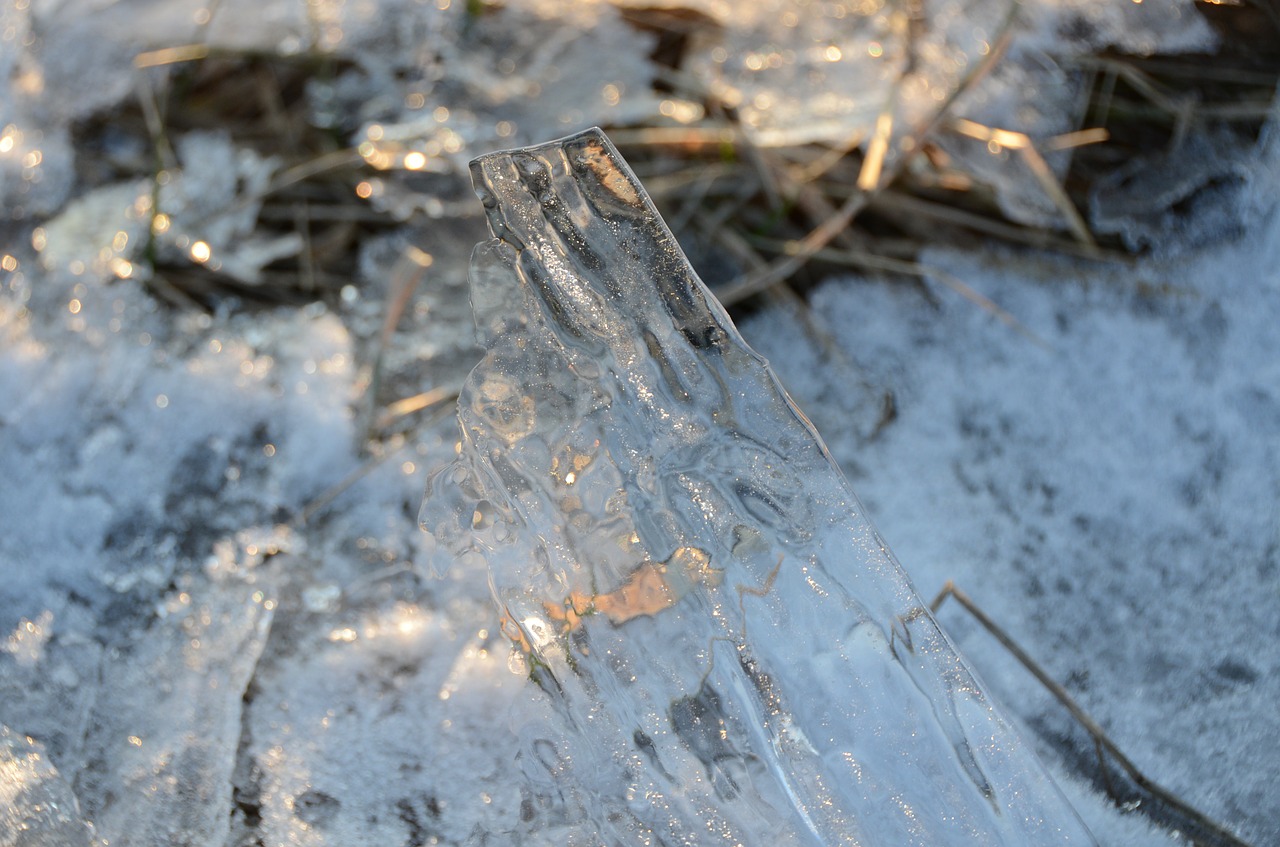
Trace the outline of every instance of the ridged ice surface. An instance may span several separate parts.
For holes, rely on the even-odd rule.
[[[495,239],[476,247],[471,274],[476,323],[488,354],[471,375],[459,400],[460,450],[456,462],[432,476],[422,523],[441,543],[441,556],[483,556],[508,635],[524,654],[531,677],[553,698],[557,721],[516,723],[524,744],[516,775],[527,798],[520,817],[531,831],[577,833],[612,844],[1036,845],[1094,843],[1082,824],[936,625],[810,425],[696,276],[631,171],[599,130],[476,160],[472,173]]]

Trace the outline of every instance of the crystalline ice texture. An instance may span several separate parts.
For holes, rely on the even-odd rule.
[[[476,247],[472,267],[472,304],[486,354],[459,398],[460,454],[429,485],[422,523],[453,556],[484,557],[508,635],[527,658],[530,675],[553,699],[560,724],[521,726],[526,803],[520,816],[529,829],[573,824],[611,844],[1029,845],[1094,843],[1082,823],[944,636],[873,527],[813,428],[694,273],[633,174],[603,134],[593,129],[556,142],[478,158],[472,172],[495,239]]]
[[[0,723],[0,847],[89,847],[93,831],[81,820],[76,799],[71,787],[49,761],[42,745]]]

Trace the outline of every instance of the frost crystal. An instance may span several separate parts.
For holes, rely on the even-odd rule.
[[[457,461],[432,476],[422,523],[451,555],[484,558],[507,633],[556,707],[557,725],[523,725],[524,827],[588,832],[612,844],[1093,844],[1090,835],[944,636],[868,519],[814,429],[693,272],[635,177],[603,134],[594,129],[556,142],[479,158],[471,169],[495,239],[475,248],[471,283],[476,322],[488,354],[470,376],[459,402],[461,437]]]

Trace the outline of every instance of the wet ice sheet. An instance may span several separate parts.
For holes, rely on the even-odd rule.
[[[423,509],[424,524],[452,554],[486,561],[506,630],[559,710],[559,722],[524,727],[524,776],[536,795],[532,823],[575,818],[621,843],[686,839],[710,829],[719,843],[962,844],[1092,843],[1083,826],[945,639],[872,526],[812,428],[694,274],[630,170],[598,130],[558,142],[478,159],[472,170],[495,240],[476,247],[471,293],[486,354],[459,398],[460,458],[435,474]]]

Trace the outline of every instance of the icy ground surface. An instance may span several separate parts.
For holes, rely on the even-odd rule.
[[[415,519],[425,469],[453,453],[452,422],[441,421],[386,447],[382,460],[333,500],[324,493],[361,465],[352,413],[358,373],[350,330],[359,315],[316,309],[209,319],[174,316],[128,280],[104,284],[35,271],[5,285],[0,403],[3,417],[0,617],[0,722],[11,729],[1,763],[6,789],[20,799],[78,798],[79,813],[114,844],[221,843],[465,843],[474,831],[514,829],[537,812],[512,727],[552,716],[538,690],[512,671],[482,571],[458,563],[441,583],[420,577],[426,561]],[[985,258],[939,252],[928,260],[996,297],[1045,343],[1038,345],[949,293],[852,279],[831,281],[813,301],[838,343],[778,307],[745,322],[744,330],[813,418],[924,596],[954,578],[1086,705],[1148,774],[1260,845],[1277,840],[1277,577],[1280,411],[1276,324],[1280,317],[1280,220],[1272,203],[1277,184],[1274,151],[1251,163],[1252,189],[1237,199],[1246,232],[1206,248],[1117,270],[997,253]],[[1138,814],[1116,814],[1094,788],[1092,754],[1056,705],[955,606],[939,616],[1001,700],[1020,719],[1103,844],[1172,844]],[[852,426],[851,386],[868,381],[894,395],[897,415],[872,439]]]
[[[1041,342],[1037,344],[941,289],[915,290],[853,278],[829,281],[811,299],[835,346],[811,340],[813,326],[772,310],[743,323],[746,338],[775,364],[785,384],[813,419],[920,591],[927,597],[946,581],[983,586],[969,592],[1070,690],[1150,776],[1260,845],[1280,841],[1280,714],[1268,705],[1279,695],[1280,479],[1280,219],[1274,207],[1278,161],[1274,149],[1253,164],[1252,197],[1237,198],[1249,220],[1243,233],[1201,249],[1112,271],[998,251],[987,257],[936,251],[924,261],[974,283],[1017,316]],[[1048,745],[1077,749],[1067,766],[1086,777],[1093,773],[1091,746],[1027,674],[956,606],[938,616],[982,675]],[[896,417],[871,441],[846,422],[858,419],[848,400],[851,372],[894,396]],[[1128,843],[1091,821],[1104,842]],[[1195,223],[1211,231],[1225,222],[1207,217]]]
[[[509,665],[483,569],[458,563],[436,582],[415,520],[428,469],[454,456],[455,424],[446,416],[413,418],[399,435],[368,444],[369,363],[396,264],[411,245],[436,259],[383,364],[404,393],[457,387],[478,356],[471,343],[464,263],[485,229],[464,177],[467,156],[600,122],[658,115],[689,121],[696,103],[651,97],[648,47],[603,3],[511,2],[454,41],[464,3],[226,1],[207,28],[196,24],[205,2],[34,3],[0,2],[0,201],[0,617],[0,846],[217,844],[501,844],[539,814],[524,738],[510,730],[554,719],[546,699]],[[923,597],[953,578],[1088,708],[1146,773],[1256,844],[1280,843],[1280,616],[1280,340],[1280,228],[1276,150],[1219,159],[1191,146],[1130,194],[1101,192],[1092,225],[1177,255],[1113,269],[995,251],[986,257],[937,251],[926,261],[996,299],[1044,343],[1037,345],[931,281],[925,290],[851,277],[818,289],[808,318],[768,305],[741,327],[817,425]],[[136,53],[195,40],[228,49],[331,50],[354,66],[312,92],[316,122],[333,121],[354,147],[381,128],[368,162],[390,169],[417,151],[443,172],[429,191],[388,178],[374,201],[419,218],[365,244],[359,274],[333,307],[181,313],[155,299],[137,277],[148,183],[91,180],[151,151],[128,138],[79,156],[71,129],[139,92]],[[1211,40],[1185,2],[1024,4],[1019,38],[962,115],[1028,132],[1053,133],[1077,91],[1046,57],[1051,49],[1204,47]],[[1177,844],[1140,813],[1116,813],[1100,793],[1091,747],[1055,704],[957,606],[939,616],[1104,845]],[[175,139],[172,240],[157,246],[183,252],[199,237],[244,278],[298,246],[248,239],[254,188],[280,167],[214,131]],[[748,118],[767,139],[769,94],[790,106],[788,50],[821,68],[793,32],[760,27],[710,45],[706,79],[749,94]],[[968,164],[986,169],[1011,217],[1041,221],[1046,199],[1024,173],[986,161],[976,140]],[[1174,205],[1221,177],[1244,184],[1175,221],[1133,215],[1130,201],[1158,191]],[[874,112],[856,101],[823,141],[865,144]],[[614,60],[606,72],[582,46],[588,37]],[[724,26],[725,3],[695,4]],[[527,843],[570,843],[546,827]],[[889,392],[897,415],[883,423],[878,399]]]

